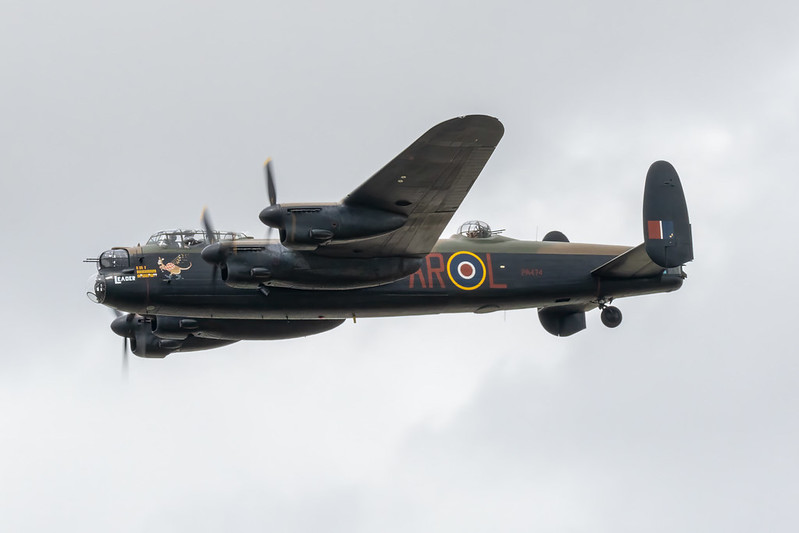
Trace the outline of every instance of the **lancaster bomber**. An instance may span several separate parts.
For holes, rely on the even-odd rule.
[[[90,279],[89,299],[112,308],[118,316],[110,325],[137,357],[160,358],[169,354],[214,348],[241,340],[270,340],[300,337],[331,330],[349,319],[468,312],[477,313],[536,308],[542,328],[554,335],[567,337],[586,328],[586,312],[599,308],[603,324],[614,329],[622,322],[621,311],[611,304],[617,298],[679,290],[686,276],[682,266],[693,259],[691,228],[681,182],[673,166],[662,160],[652,164],[646,177],[643,200],[643,243],[637,246],[571,243],[561,231],[550,231],[540,242],[511,239],[480,221],[468,221],[451,238],[439,238],[504,135],[504,127],[495,117],[472,115],[452,119],[436,125],[338,203],[278,203],[271,160],[264,167],[269,205],[258,214],[261,221],[280,235],[275,239],[255,239],[242,233],[215,230],[206,211],[202,212],[203,229],[159,231],[143,245],[111,248],[93,259],[99,271]]]

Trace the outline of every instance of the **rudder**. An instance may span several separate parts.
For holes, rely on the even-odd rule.
[[[646,251],[652,261],[663,268],[673,268],[693,260],[693,250],[691,229],[684,192],[678,174],[672,165],[665,161],[657,161],[651,165],[647,174],[643,202],[643,228]]]

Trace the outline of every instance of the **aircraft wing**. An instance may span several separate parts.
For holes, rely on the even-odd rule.
[[[316,251],[322,255],[370,257],[405,256],[422,256],[430,252],[492,154],[505,130],[499,119],[481,115],[473,115],[451,119],[433,127],[344,199],[343,204],[377,209],[407,216],[404,226],[389,233],[353,242],[330,243]]]
[[[646,243],[643,243],[623,253],[592,271],[592,275],[607,278],[632,278],[649,277],[657,275],[663,271],[664,267],[655,264],[651,259],[646,250]]]

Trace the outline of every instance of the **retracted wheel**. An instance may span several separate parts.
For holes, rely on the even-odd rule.
[[[601,314],[601,321],[606,327],[613,328],[617,327],[621,323],[622,319],[622,314],[620,310],[616,307],[612,306],[607,306],[602,309]]]

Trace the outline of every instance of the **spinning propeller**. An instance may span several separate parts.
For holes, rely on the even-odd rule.
[[[203,228],[206,233],[208,241],[208,245],[202,250],[201,255],[204,260],[213,265],[212,275],[212,279],[216,279],[217,273],[220,265],[224,263],[228,253],[229,248],[222,246],[219,242],[213,225],[210,216],[209,209],[204,206],[201,219]],[[270,205],[261,212],[261,216],[268,211],[275,214],[275,220],[270,223],[264,222],[270,228],[267,233],[266,240],[270,240],[272,231],[275,227],[282,228],[282,218],[280,215],[280,207],[276,207],[276,191],[273,167],[271,158],[268,158],[264,163],[264,173],[268,199]],[[234,254],[238,250],[235,240],[232,247]]]
[[[111,324],[112,331],[123,338],[122,363],[122,378],[127,382],[129,370],[129,360],[128,337],[135,335],[135,329],[133,326],[133,321],[136,316],[132,313],[124,314],[115,309],[112,309],[116,317]]]
[[[204,206],[202,213],[202,223],[209,244],[200,252],[203,259],[213,265],[211,280],[216,279],[219,263],[223,260],[224,256],[223,252],[217,243],[216,234],[211,221],[208,208]]]
[[[264,218],[264,213],[268,211],[270,214],[275,213],[280,214],[280,208],[275,206],[277,203],[277,192],[275,189],[275,181],[274,172],[272,169],[272,159],[270,156],[264,163],[264,171],[266,179],[266,193],[269,198],[269,207],[263,209],[258,217],[265,224],[270,227],[266,234],[266,240],[269,240],[272,236],[272,230],[276,228],[282,229],[283,227],[282,221],[279,221],[268,218],[267,219],[274,224],[267,224],[267,222]]]
[[[269,206],[263,209],[259,215],[259,219],[270,228],[267,238],[269,238],[272,229],[283,229],[285,225],[281,208],[276,202],[276,191],[272,161],[269,157],[264,164],[266,185],[269,202]]]
[[[214,244],[217,242],[216,235],[212,225],[208,208],[207,206],[203,208],[202,215],[202,222],[209,244]]]
[[[267,190],[270,206],[276,205],[276,192],[273,174],[272,166],[272,162],[271,158],[267,158],[264,164]]]

